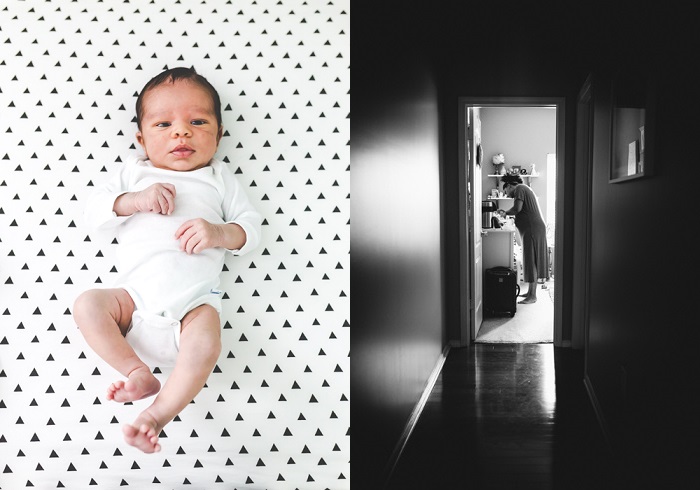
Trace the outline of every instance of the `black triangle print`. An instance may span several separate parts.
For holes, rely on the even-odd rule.
[[[0,215],[15,233],[0,238],[4,253],[2,283],[11,302],[1,308],[3,323],[17,328],[0,335],[0,346],[21,345],[7,362],[34,361],[23,374],[41,383],[28,383],[5,368],[0,374],[12,386],[0,405],[33,448],[38,456],[28,469],[23,449],[0,433],[0,442],[8,447],[2,480],[8,488],[42,486],[38,480],[17,479],[31,471],[63,470],[64,475],[49,484],[56,488],[75,488],[74,479],[96,487],[138,486],[138,477],[166,487],[208,488],[213,482],[235,486],[226,467],[234,467],[247,486],[302,488],[310,487],[348,489],[349,457],[345,443],[349,424],[348,373],[349,330],[332,328],[333,324],[349,327],[349,129],[348,2],[335,0],[308,10],[307,2],[277,2],[258,6],[258,0],[243,0],[235,11],[211,8],[205,17],[180,0],[158,4],[87,4],[72,8],[54,3],[8,4],[3,12],[6,46],[17,46],[0,64],[12,82],[0,91],[9,98],[3,113],[6,140],[1,159],[9,164],[0,174],[0,186],[13,189],[4,200],[0,192]],[[132,107],[144,82],[163,68],[191,65],[212,81],[222,96],[224,133],[217,154],[233,171],[263,217],[262,244],[243,258],[228,254],[220,270],[222,341],[224,348],[201,392],[159,435],[165,451],[186,448],[190,462],[164,460],[161,468],[145,476],[139,476],[152,461],[120,439],[120,419],[134,420],[139,403],[102,403],[105,387],[121,378],[82,346],[83,338],[73,319],[73,301],[84,289],[111,288],[120,275],[118,232],[87,229],[82,214],[91,192],[127,163],[127,157],[142,150],[133,136],[137,129]],[[308,421],[315,421],[315,438],[328,442],[309,459],[294,461],[282,446],[281,438],[307,447]],[[35,422],[14,403],[19,395],[26,399],[22,406],[47,407],[60,403],[62,409]],[[64,443],[78,443],[82,458],[74,458],[53,443],[59,426]],[[308,402],[328,409],[329,417],[315,417],[307,413]],[[163,383],[172,374],[171,368],[155,368],[151,371]],[[203,452],[227,452],[224,462],[201,457]],[[297,243],[302,241],[323,252],[307,256]],[[114,463],[99,458],[106,442]],[[57,46],[32,49],[51,38]],[[315,467],[334,468],[322,477]],[[169,463],[183,470],[175,479]],[[156,49],[157,40],[164,40],[165,51]],[[47,28],[40,38],[35,29],[42,25]],[[34,143],[25,135],[32,132],[39,137]],[[282,423],[283,432],[268,429]],[[89,34],[88,24],[101,32]],[[289,463],[300,471],[285,471]],[[324,396],[313,392],[321,385]],[[233,31],[235,42],[225,38]]]

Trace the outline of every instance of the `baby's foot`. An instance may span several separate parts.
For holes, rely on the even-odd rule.
[[[139,449],[145,453],[150,453],[159,452],[162,447],[158,444],[160,428],[156,420],[151,415],[144,411],[134,422],[132,425],[126,424],[123,427],[124,438],[127,443]]]
[[[137,400],[151,396],[157,393],[160,389],[160,383],[145,365],[132,371],[126,381],[117,381],[111,384],[107,392],[107,399],[119,402],[128,402]]]

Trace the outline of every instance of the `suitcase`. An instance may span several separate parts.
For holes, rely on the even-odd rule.
[[[516,272],[509,268],[505,267],[495,267],[486,270],[484,280],[484,310],[485,314],[492,316],[499,314],[509,313],[512,318],[515,315],[517,307],[517,298],[520,292],[520,288],[518,284]]]

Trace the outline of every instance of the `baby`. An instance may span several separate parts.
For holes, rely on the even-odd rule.
[[[117,228],[119,276],[114,289],[87,290],[76,299],[72,315],[86,341],[97,354],[128,379],[114,382],[107,390],[107,399],[126,403],[158,394],[152,404],[141,413],[132,424],[123,426],[125,441],[147,453],[160,451],[158,434],[201,390],[216,363],[221,350],[220,329],[221,293],[217,289],[226,251],[241,256],[259,243],[261,219],[227,165],[213,158],[223,133],[219,95],[207,80],[192,69],[176,68],[161,73],[146,84],[136,102],[138,131],[136,137],[146,157],[130,158],[107,184],[97,189],[86,204],[85,219],[90,226],[99,229]],[[175,366],[163,387],[149,368]]]

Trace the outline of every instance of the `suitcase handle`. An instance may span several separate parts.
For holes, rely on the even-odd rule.
[[[508,267],[502,266],[496,266],[486,270],[489,270],[501,272],[512,271],[512,269]]]
[[[516,295],[515,293],[516,299],[520,294],[520,287],[517,283],[516,286]]]

